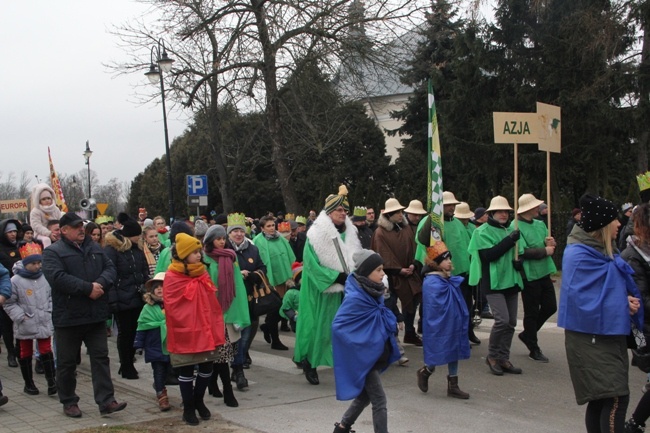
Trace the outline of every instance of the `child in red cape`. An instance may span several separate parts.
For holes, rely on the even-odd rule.
[[[212,372],[212,365],[218,354],[217,347],[225,344],[225,328],[222,310],[216,296],[217,289],[213,283],[202,260],[202,245],[197,239],[186,234],[178,233],[171,251],[172,260],[164,280],[163,293],[166,313],[167,335],[167,348],[170,354],[172,365],[176,368],[179,375],[179,386],[183,403],[183,420],[189,425],[198,425],[197,411],[202,420],[210,420],[211,414],[203,400]],[[194,384],[194,367],[198,363],[198,375]]]

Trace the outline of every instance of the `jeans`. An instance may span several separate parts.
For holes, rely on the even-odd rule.
[[[448,375],[451,376],[457,376],[458,374],[459,361],[453,361],[447,364],[448,370]],[[436,366],[434,365],[427,365],[427,367],[430,371],[434,371]]]
[[[537,333],[543,325],[557,310],[557,305],[555,289],[549,275],[540,279],[532,281],[526,281],[524,285],[524,289],[522,293],[522,301],[524,309],[524,313],[523,326],[524,324],[523,338],[530,351],[539,349]]]
[[[76,361],[82,342],[86,345],[90,358],[92,381],[95,402],[100,408],[114,401],[114,390],[110,372],[110,361],[108,356],[107,337],[104,321],[97,323],[55,328],[57,360],[57,367],[56,376],[59,400],[63,405],[78,404],[79,398],[76,394]]]
[[[246,359],[246,352],[250,346],[252,326],[248,326],[248,327],[241,329],[241,334],[240,338],[236,343],[236,352],[233,359],[232,366],[242,366]]]
[[[629,402],[629,395],[621,396],[596,400],[590,401],[587,405],[585,416],[585,422],[588,433],[625,433],[625,418],[627,409]]]
[[[169,362],[161,361],[151,361],[152,372],[153,370],[154,388],[156,393],[160,393],[165,389],[165,385],[166,379],[168,374],[171,369],[171,365]]]
[[[342,417],[341,423],[347,427],[352,426],[364,409],[372,402],[373,421],[374,433],[388,433],[387,422],[387,399],[381,383],[379,370],[373,369],[368,373],[363,390],[353,401]]]
[[[510,356],[510,349],[517,321],[518,297],[518,292],[512,292],[507,294],[491,292],[486,294],[487,299],[494,315],[494,324],[490,334],[488,352],[490,358],[498,360],[509,360]]]

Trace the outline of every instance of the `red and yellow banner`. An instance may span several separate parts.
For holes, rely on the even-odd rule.
[[[55,199],[57,206],[59,206],[62,212],[68,212],[68,210],[58,176],[53,166],[51,154],[49,146],[48,147],[48,154],[50,170],[50,176],[51,186],[55,193]]]

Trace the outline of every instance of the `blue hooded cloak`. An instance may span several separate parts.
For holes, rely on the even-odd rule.
[[[400,355],[395,336],[397,325],[396,317],[384,304],[383,295],[375,299],[361,287],[356,279],[355,274],[351,274],[346,280],[345,289],[345,296],[332,324],[332,343],[337,400],[350,400],[356,398],[362,391],[365,385],[366,376],[373,368],[384,352],[387,340],[391,348],[387,366],[399,359]]]

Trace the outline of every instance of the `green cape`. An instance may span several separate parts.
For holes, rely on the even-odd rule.
[[[258,247],[261,258],[267,269],[267,278],[272,286],[277,286],[282,284],[293,277],[291,266],[295,260],[295,255],[288,241],[281,236],[271,241],[265,238],[264,233],[260,233],[253,239],[253,243]]]
[[[514,230],[511,228],[498,228],[485,223],[476,229],[472,237],[468,248],[471,258],[469,280],[469,284],[473,286],[478,284],[482,276],[482,266],[480,257],[478,251],[494,247]],[[520,273],[515,270],[513,265],[514,255],[514,248],[511,248],[501,257],[496,261],[490,263],[489,271],[490,273],[490,290],[501,290],[510,288],[516,285],[523,289],[523,284]],[[523,251],[520,241],[519,246],[520,255]]]
[[[235,258],[233,265],[235,284],[235,295],[229,308],[223,314],[225,323],[228,324],[238,325],[242,329],[251,325],[246,289],[238,262]],[[213,282],[218,290],[218,262],[205,254],[204,261],[209,264],[208,269],[209,274]]]
[[[164,313],[159,305],[155,305],[145,304],[141,311],[138,321],[137,331],[145,331],[159,328],[160,332],[162,351],[163,355],[169,355],[167,348],[167,327]]]
[[[545,224],[539,220],[533,219],[532,223],[520,220],[518,225],[521,235],[519,242],[522,250],[529,248],[545,248],[545,239],[548,234],[548,230]],[[552,259],[549,255],[544,258],[536,260],[523,260],[523,265],[526,277],[530,281],[534,281],[556,272],[556,268]],[[514,220],[510,227],[514,230]]]

